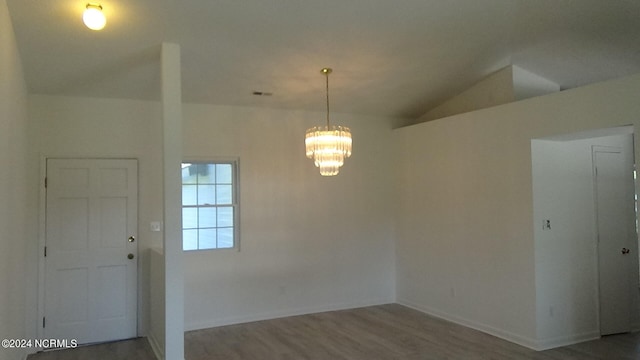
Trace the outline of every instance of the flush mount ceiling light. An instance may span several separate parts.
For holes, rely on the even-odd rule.
[[[326,126],[317,127],[313,127],[307,130],[305,138],[306,156],[314,159],[315,164],[320,170],[321,176],[333,176],[338,174],[340,168],[344,163],[344,159],[351,156],[352,148],[352,140],[350,128],[342,126],[331,126],[329,119],[329,75],[333,70],[329,68],[323,68],[320,72],[326,76],[326,105],[327,111]]]
[[[89,3],[86,5],[86,9],[83,14],[83,19],[84,23],[89,29],[94,30],[100,30],[104,28],[106,24],[106,19],[102,11],[102,5],[94,3]]]

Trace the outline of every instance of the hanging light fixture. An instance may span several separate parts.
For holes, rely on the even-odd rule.
[[[86,4],[86,9],[83,14],[83,22],[89,29],[94,30],[101,30],[105,27],[106,23],[106,18],[102,11],[103,7],[99,4],[91,3]]]
[[[323,68],[320,72],[326,76],[326,105],[327,111],[326,126],[314,127],[307,130],[305,138],[306,156],[314,159],[315,166],[319,168],[321,176],[333,176],[338,174],[340,168],[344,163],[344,159],[350,157],[352,152],[352,139],[350,129],[344,126],[331,126],[329,118],[329,75],[333,70],[329,68]]]

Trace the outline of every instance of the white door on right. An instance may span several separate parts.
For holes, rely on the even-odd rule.
[[[596,207],[596,228],[598,236],[599,299],[600,307],[600,329],[601,335],[629,332],[632,328],[630,323],[632,276],[632,256],[638,256],[630,251],[632,242],[635,237],[635,226],[633,164],[631,154],[626,154],[622,148],[613,147],[593,146],[593,155]]]

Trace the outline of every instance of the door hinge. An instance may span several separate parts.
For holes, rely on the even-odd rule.
[[[48,256],[47,255],[47,248],[45,245],[44,250],[44,257]]]
[[[47,188],[48,184],[48,179],[49,178],[45,177],[44,182],[44,187]]]
[[[46,324],[46,317],[43,317],[42,323],[42,327],[45,328]]]

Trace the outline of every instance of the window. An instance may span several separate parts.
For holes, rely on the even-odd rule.
[[[182,204],[183,226],[183,251],[193,250],[224,249],[237,248],[238,240],[238,219],[237,182],[237,161],[213,161],[209,162],[194,162],[182,164]]]

